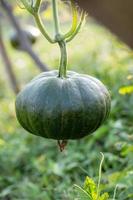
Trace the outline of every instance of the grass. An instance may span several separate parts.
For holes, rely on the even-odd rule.
[[[68,45],[69,60],[68,69],[92,75],[100,79],[109,88],[112,98],[112,110],[109,118],[103,126],[93,135],[85,138],[79,141],[70,141],[66,150],[62,153],[59,152],[56,141],[45,139],[31,135],[21,128],[16,119],[14,105],[15,97],[9,87],[3,65],[0,65],[0,70],[3,75],[0,85],[0,155],[0,199],[5,200],[9,199],[14,200],[68,200],[77,199],[77,194],[74,189],[74,184],[83,185],[86,176],[93,177],[96,182],[98,179],[98,170],[99,166],[100,152],[104,153],[105,159],[103,166],[101,185],[101,189],[113,196],[115,186],[118,185],[116,199],[123,200],[129,200],[133,199],[133,160],[132,156],[133,150],[133,138],[132,133],[133,129],[132,120],[133,114],[132,110],[133,94],[123,96],[119,94],[119,88],[125,85],[132,84],[132,80],[128,81],[127,76],[133,73],[133,60],[132,51],[129,49],[110,33],[90,19],[88,23],[82,31],[72,43]],[[8,39],[8,34],[5,39],[9,54],[13,64],[16,75],[22,87],[36,75],[40,72],[27,54],[13,50],[10,45]],[[44,39],[41,36],[33,48],[43,61],[52,69],[58,69],[58,63],[59,51],[56,45],[51,45]]]

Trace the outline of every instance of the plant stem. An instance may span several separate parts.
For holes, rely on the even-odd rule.
[[[60,47],[61,55],[60,63],[59,72],[59,77],[62,78],[66,78],[67,66],[67,55],[66,42],[65,41],[62,41],[58,42],[58,43]]]
[[[116,196],[117,188],[118,190],[118,186],[117,184],[114,191],[113,200],[115,200]]]
[[[36,11],[39,12],[40,5],[42,0],[36,0],[35,7]]]
[[[61,34],[59,33],[60,29],[58,16],[58,13],[57,0],[52,0],[53,16],[55,28],[55,35]]]
[[[102,167],[104,159],[104,155],[101,151],[100,153],[102,157],[100,164],[99,171],[99,176],[97,190],[97,195],[96,200],[98,200],[100,195],[100,190],[99,192],[100,188],[100,185],[102,172]]]
[[[66,43],[64,38],[61,38],[60,29],[58,15],[58,13],[57,0],[52,0],[53,14],[54,23],[55,27],[55,41],[58,42],[60,48],[61,54],[60,63],[59,72],[59,76],[60,78],[64,78],[66,77],[67,65],[67,54]]]
[[[37,13],[33,15],[35,16],[34,17],[37,25],[39,29],[46,39],[51,43],[55,43],[54,40],[52,40],[50,36],[48,34],[44,28],[42,21],[38,13]]]

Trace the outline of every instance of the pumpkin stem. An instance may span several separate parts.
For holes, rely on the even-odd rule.
[[[63,141],[58,140],[58,145],[61,152],[63,152],[63,151],[67,145],[68,141],[66,140],[61,140]]]
[[[66,78],[67,68],[67,54],[66,43],[63,39],[62,41],[59,41],[58,43],[60,47],[61,55],[60,63],[59,72],[59,77],[62,78]]]
[[[66,77],[66,73],[67,69],[66,70],[67,64],[67,54],[66,45],[65,38],[63,38],[60,32],[60,27],[58,15],[58,11],[57,0],[52,0],[53,15],[53,19],[55,28],[55,43],[56,41],[59,45],[61,53],[60,63],[59,72],[59,76],[60,78],[64,78]]]

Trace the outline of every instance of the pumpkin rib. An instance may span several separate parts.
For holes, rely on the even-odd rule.
[[[24,127],[25,129],[25,126],[27,130],[27,127],[29,131],[30,129],[30,133],[34,132],[32,130],[32,126],[31,126],[29,118],[27,114],[25,114],[23,119],[22,121],[22,116],[21,114],[19,119],[22,124]],[[24,92],[21,97],[20,95],[18,99],[20,98],[20,102],[22,98],[24,100],[20,103],[19,101],[19,106],[23,108],[22,110],[26,112],[23,113],[27,113],[26,104],[27,98],[25,102],[25,97],[22,96],[24,96]],[[26,123],[27,120],[27,125]]]
[[[28,123],[31,128],[31,133],[33,133],[34,135],[35,129],[35,122],[36,124],[35,120],[33,124],[33,119],[35,107],[33,107],[34,101],[33,103],[34,99],[33,97],[34,97],[33,93],[37,90],[35,90],[35,85],[34,87],[34,91],[32,88],[32,92],[29,87],[29,91],[26,91],[26,93],[29,94],[27,97],[25,104],[27,105],[26,110],[27,115]],[[37,132],[36,133],[37,135],[41,135]],[[31,114],[32,112],[32,116],[31,118]]]
[[[106,110],[105,108],[106,113],[105,111],[105,116],[104,116],[102,121],[101,122],[102,125],[102,122],[104,122],[106,118],[107,118],[110,111],[110,105],[109,107],[110,103],[110,99],[109,94],[107,90],[103,84],[102,82],[97,79],[93,77],[89,76],[90,79],[94,82],[95,82],[100,91],[103,93],[104,101],[104,102],[106,105]],[[87,75],[85,75],[83,76],[87,78]],[[107,99],[108,97],[108,101]]]
[[[61,86],[62,84],[61,91],[61,135],[64,136],[63,132],[64,128],[64,124],[65,124],[64,120],[65,116],[65,112],[63,111],[64,109],[63,108],[64,102],[66,99],[65,97],[64,99],[65,95],[64,92],[64,88],[66,85],[64,80],[62,78],[62,82]],[[63,95],[63,98],[62,97]],[[67,99],[67,100],[68,100],[69,99]]]
[[[79,80],[78,79],[74,79],[74,81],[75,81],[77,86],[80,93],[81,101],[84,109],[82,110],[85,110],[85,106],[82,93],[80,87],[78,87],[82,85],[79,84]],[[83,119],[83,127],[85,123]],[[84,136],[80,136],[79,139],[83,137]]]
[[[82,91],[80,87],[81,87],[81,84],[79,80],[78,85],[79,89],[82,97],[83,98],[83,96]],[[94,128],[95,130],[97,126],[97,124],[100,122],[98,121],[95,126],[91,131],[92,133]],[[86,83],[86,87],[90,88],[90,83],[88,86]],[[90,91],[89,89],[89,93],[94,90],[93,89],[92,87]],[[101,113],[99,117],[98,117],[100,121]],[[76,81],[78,80],[77,78]],[[97,97],[96,95],[95,97]],[[84,101],[85,100],[83,100],[83,101]],[[98,101],[97,102],[98,104]],[[85,107],[86,107],[86,106],[85,105]],[[97,106],[97,108],[98,108],[98,107]]]
[[[45,134],[45,137],[48,138],[46,131],[44,131],[42,121],[43,116],[42,114],[42,112],[43,114],[41,105],[40,101],[41,97],[40,94],[42,90],[42,87],[44,91],[45,90],[47,89],[44,85],[44,80],[43,83],[41,79],[40,82],[37,83],[41,85],[40,86],[37,90],[36,86],[36,82],[34,82],[33,86],[35,89],[35,94],[36,94],[34,98],[34,104],[36,105],[35,110],[32,117],[33,122],[35,131],[37,130],[38,135],[43,136],[41,135]],[[48,81],[46,80],[45,80],[46,83]],[[40,119],[39,121],[37,120]]]
[[[81,100],[83,106],[82,109],[82,114],[85,110],[85,106],[82,93],[81,94],[81,90],[77,81],[77,79],[73,80],[76,82],[76,85],[79,91]],[[84,128],[85,122],[85,121],[86,120],[82,119],[82,124]],[[79,138],[82,138],[82,136],[83,138],[82,133],[79,134],[81,134]]]
[[[53,133],[51,129],[50,131],[49,138],[55,137],[53,138],[60,137],[60,133],[58,132],[61,132],[57,130],[57,125],[60,130],[61,113],[60,104],[59,106],[60,102],[59,104],[60,100],[60,89],[61,91],[60,86],[61,88],[60,82],[55,79],[56,80],[52,79],[48,81],[50,81],[50,85],[51,84],[55,87],[51,88],[52,90],[48,91],[49,93],[48,92],[49,96],[51,96],[50,100],[52,100],[53,102],[52,95],[53,97],[53,92],[54,94],[54,104],[51,104],[47,103],[49,104],[47,108],[46,106],[46,110],[50,109],[49,107],[51,107],[51,110],[49,117],[53,120],[50,120],[51,126],[54,127]],[[58,125],[57,123],[58,120]],[[51,87],[51,85],[49,86]],[[46,89],[48,90],[48,88]]]
[[[84,109],[84,104],[82,100],[81,94],[79,93],[79,89],[76,82],[75,83],[71,77],[69,81],[71,84],[71,86],[69,84],[68,92],[69,90],[70,95],[69,93],[69,96],[74,95],[74,98],[73,103],[72,100],[73,98],[69,98],[70,100],[71,108],[72,112],[73,120],[72,120],[75,126],[72,126],[71,133],[70,135],[69,133],[69,137],[71,138],[75,138],[75,128],[77,125],[77,120],[79,112],[80,114],[80,123],[82,128],[83,124],[82,126],[83,122],[83,116],[81,119],[81,114],[82,116],[81,112],[82,114]],[[81,105],[77,107],[77,106],[75,107],[75,103],[79,105]],[[69,89],[71,88],[71,90]],[[70,92],[71,91],[71,94]]]
[[[47,94],[45,98],[44,98],[43,97],[45,96],[41,96],[41,100],[42,98],[45,100],[43,102],[43,104],[41,109],[42,115],[41,126],[43,130],[43,134],[41,133],[42,136],[44,133],[44,137],[45,136],[48,138],[52,137],[49,135],[52,135],[48,133],[51,131],[48,131],[48,125],[50,122],[50,120],[49,120],[53,114],[52,108],[51,106],[51,111],[47,109],[49,109],[49,104],[52,97],[50,99],[49,96],[50,92],[49,88],[53,88],[51,86],[52,83],[55,87],[55,82],[54,84],[50,81],[52,80],[53,82],[53,79],[51,78],[47,78],[49,79],[45,78],[47,79],[46,81],[47,83],[45,89],[43,89],[43,84],[42,86],[42,92],[46,94]],[[47,121],[47,125],[46,127],[46,123]],[[47,118],[46,116],[47,113]],[[42,83],[44,84],[46,83]],[[44,125],[45,123],[45,127]]]
[[[80,103],[82,105],[81,107],[82,108],[80,112],[82,113],[82,116],[83,116],[83,112],[85,109],[83,98],[79,89],[78,85],[77,84],[74,80],[75,86],[76,86],[78,92],[79,91],[79,96],[80,96]],[[82,120],[80,120],[80,124],[82,124],[82,126],[84,126],[84,120],[83,117],[82,117]],[[75,132],[74,132],[74,137],[75,137]],[[73,133],[71,137],[73,137]],[[73,80],[72,80],[73,81]],[[81,121],[82,121],[82,122]]]
[[[71,122],[72,120],[72,115],[70,116],[70,115],[72,111],[71,111],[72,109],[70,97],[69,90],[72,89],[72,84],[70,88],[70,80],[66,79],[62,80],[62,86],[61,95],[62,93],[61,98],[61,117],[62,115],[61,120],[61,132],[62,138],[63,136],[65,140],[65,136],[66,130],[65,132],[66,128],[66,125],[70,119],[71,117]],[[68,138],[71,137],[71,132],[69,129],[67,133]],[[70,128],[69,126],[68,129]]]
[[[98,86],[100,85],[96,84],[99,89],[100,89],[100,93],[98,94],[100,94],[102,98],[102,102],[103,100],[102,104],[103,103],[105,108],[104,109],[105,112],[104,112],[102,116],[102,120],[99,122],[98,126],[99,128],[101,124],[105,121],[107,113],[107,105],[105,97],[105,95],[103,92],[102,95],[101,95],[102,89]]]
[[[22,113],[20,109],[18,113],[17,109],[16,110],[16,114],[16,115],[18,119],[18,120],[23,127],[23,128],[27,130],[31,133],[31,130],[27,124],[22,120],[22,116],[21,113]],[[17,107],[15,108],[20,107],[21,109],[21,107],[22,101],[21,104],[19,102],[19,107],[17,104],[17,102],[15,102],[15,107]],[[28,119],[26,115],[24,118],[24,120],[26,120],[27,122]],[[19,98],[19,97],[20,96],[16,97]]]
[[[111,99],[109,93],[107,89],[102,82],[97,79],[93,77],[89,76],[92,81],[93,79],[94,83],[95,81],[97,85],[100,89],[99,84],[101,86],[102,90],[101,91],[105,94],[103,95],[107,97],[107,101],[105,98],[106,106],[106,107],[108,111],[107,110],[105,118],[107,118],[110,112],[111,105],[110,107],[111,103],[110,105]],[[82,75],[85,77],[87,77],[87,75]]]
[[[35,124],[36,123],[35,120],[33,124],[33,120],[31,123],[31,120],[35,119],[34,113],[32,113],[32,118],[31,116],[31,112],[30,114],[29,109],[32,104],[29,100],[30,98],[33,102],[34,100],[33,105],[35,101],[35,98],[38,99],[36,98],[38,97],[34,97],[34,93],[36,93],[37,96],[36,90],[37,92],[39,88],[38,85],[41,83],[42,84],[40,81],[37,85],[34,83],[30,84],[32,83],[28,84],[29,85],[25,88],[27,89],[23,91],[27,93],[25,94],[29,94],[27,96],[26,102],[23,103],[26,105],[28,104],[26,111],[28,120],[28,123],[31,128],[31,133],[35,134],[34,133],[36,129]],[[37,131],[36,130],[36,134],[41,136],[41,134]],[[32,90],[30,89],[32,86]],[[45,81],[47,81],[46,79]],[[38,105],[37,106],[38,108]]]
[[[107,110],[106,104],[105,97],[103,93],[102,92],[102,88],[100,88],[97,84],[97,82],[96,84],[93,80],[93,85],[95,83],[95,85],[98,89],[99,90],[99,94],[101,97],[101,102],[100,103],[104,105],[104,110],[103,108],[104,112],[102,114],[101,118],[103,119],[101,120],[100,120],[97,126],[98,128],[104,120],[106,115],[106,108]]]

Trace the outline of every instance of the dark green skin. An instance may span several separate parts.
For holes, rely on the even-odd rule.
[[[111,101],[109,93],[103,84],[97,79],[87,75],[80,74],[70,71],[67,72],[67,78],[58,78],[58,71],[51,71],[42,73],[34,79],[25,87],[23,91],[19,93],[16,99],[16,114],[19,122],[26,130],[35,135],[41,136],[46,138],[50,138],[58,140],[79,139],[92,133],[105,121],[109,114]]]

